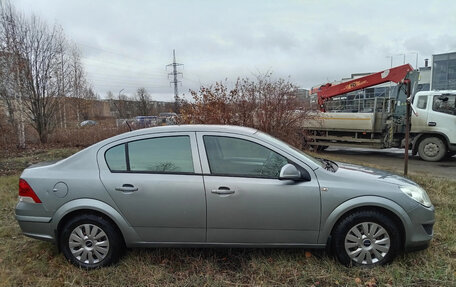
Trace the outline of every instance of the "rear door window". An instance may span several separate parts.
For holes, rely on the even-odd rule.
[[[128,143],[129,164],[131,172],[148,172],[171,173],[193,173],[194,171],[191,150],[190,138],[187,136],[175,136],[173,137],[161,137],[135,141]]]
[[[152,138],[134,141],[112,147],[106,151],[105,156],[106,162],[111,172],[127,172],[150,173],[194,173],[194,169],[191,149],[191,145],[189,136],[172,136],[168,137],[162,137]]]

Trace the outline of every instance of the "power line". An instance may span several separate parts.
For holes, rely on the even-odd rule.
[[[131,53],[125,53],[117,51],[99,47],[87,44],[80,41],[79,40],[76,44],[88,47],[89,48],[98,50],[115,55],[120,56],[124,58],[129,58],[138,61],[142,62],[147,61],[142,56],[141,58],[137,57],[131,56]]]
[[[120,73],[116,74],[107,74],[101,73],[87,72],[87,73],[91,78],[106,79],[121,79],[138,81],[142,81],[151,79],[158,80],[164,82],[168,82],[167,78],[163,77],[153,76],[149,76],[146,74],[139,73],[133,74],[124,75]]]

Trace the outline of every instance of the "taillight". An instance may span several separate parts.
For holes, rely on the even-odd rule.
[[[19,196],[21,200],[31,202],[33,201],[35,203],[41,203],[41,201],[33,190],[30,186],[24,179],[20,179],[19,182]]]

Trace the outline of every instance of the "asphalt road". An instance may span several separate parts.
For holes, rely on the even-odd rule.
[[[393,169],[400,174],[403,170],[404,164],[404,151],[401,149],[382,149],[384,150],[338,147],[330,147],[321,153],[324,158],[325,154],[337,156],[339,158],[350,160],[350,159],[354,160],[388,167],[388,169]],[[409,157],[409,165],[408,169],[410,174],[418,174],[422,173],[434,175],[438,177],[444,177],[456,180],[456,156],[444,160],[439,162],[429,162],[421,160],[418,156]]]

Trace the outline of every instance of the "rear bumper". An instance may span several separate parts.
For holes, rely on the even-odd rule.
[[[421,205],[418,206],[409,212],[408,212],[411,222],[406,231],[407,235],[406,237],[405,246],[404,246],[406,251],[414,251],[424,249],[428,247],[433,237],[433,227],[435,220],[435,210],[433,206],[428,208]]]
[[[34,238],[47,241],[55,241],[55,234],[51,223],[52,217],[45,215],[48,215],[45,210],[41,204],[28,203],[20,201],[16,207],[15,216],[22,231],[24,235]]]
[[[18,222],[21,229],[24,235],[34,238],[42,240],[54,242],[55,240],[55,236],[50,223],[41,222],[37,221],[27,221],[19,220],[18,218]]]

